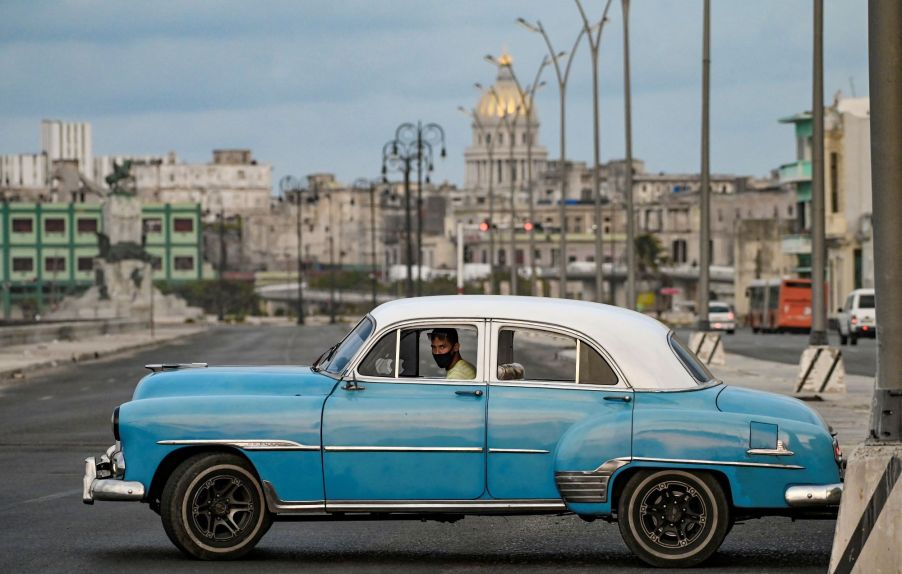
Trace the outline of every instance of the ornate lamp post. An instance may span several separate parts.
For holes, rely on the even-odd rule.
[[[604,24],[607,20],[607,14],[612,0],[607,0],[601,20],[592,27],[579,0],[575,0],[583,22],[583,29],[589,45],[591,55],[593,82],[593,135],[594,153],[593,180],[595,223],[596,300],[598,303],[604,302],[603,265],[603,220],[599,168],[600,170],[600,133],[599,110],[598,59],[601,37]]]
[[[544,69],[551,61],[548,55],[543,59],[539,66],[532,83],[523,88],[519,81],[509,57],[505,60],[497,59],[491,55],[486,55],[485,60],[497,66],[503,65],[508,66],[512,78],[516,86],[520,102],[520,110],[526,121],[527,165],[526,182],[528,197],[529,222],[532,227],[528,230],[530,273],[531,278],[534,283],[537,273],[535,262],[534,234],[535,216],[535,210],[532,167],[533,136],[532,132],[533,122],[533,104],[536,91],[545,85],[544,81],[539,80]],[[511,239],[511,249],[515,254],[516,242],[514,233],[512,230]],[[516,294],[516,280],[512,273],[512,291]],[[513,217],[513,181],[512,183],[512,221]]]
[[[429,183],[429,174],[434,170],[433,159],[433,148],[440,146],[440,157],[444,159],[446,155],[444,130],[438,123],[423,123],[419,121],[415,124],[411,123],[403,123],[397,127],[392,151],[406,152],[407,162],[405,180],[405,208],[409,212],[409,178],[410,162],[415,160],[417,169],[417,280],[416,291],[418,296],[422,294],[422,238],[423,218],[422,191],[424,180],[424,166],[426,171],[425,182]],[[385,148],[383,154],[383,169],[386,164]],[[410,275],[410,263],[408,263],[408,275]],[[410,228],[408,224],[408,236]]]
[[[428,164],[431,165],[432,151],[432,146],[425,142],[399,138],[401,127],[408,124],[403,124],[398,130],[396,138],[386,143],[383,147],[383,159],[382,168],[383,182],[388,183],[387,174],[390,169],[403,173],[405,213],[406,253],[405,262],[406,268],[405,297],[414,297],[414,290],[412,264],[414,258],[413,251],[410,175],[413,164],[419,161],[419,157],[424,150],[428,155]]]
[[[567,254],[566,223],[566,202],[568,182],[568,171],[566,163],[566,87],[575,52],[583,35],[586,32],[584,28],[580,30],[569,53],[555,51],[548,35],[540,21],[533,24],[522,18],[518,18],[517,22],[529,31],[540,34],[544,40],[556,73],[559,88],[560,110],[560,161],[561,197],[559,207],[560,229],[559,292],[559,296],[566,297],[567,268],[568,261]]]

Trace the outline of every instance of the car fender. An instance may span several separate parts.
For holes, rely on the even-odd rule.
[[[187,397],[180,396],[138,400],[123,404],[119,413],[119,432],[126,463],[126,479],[140,482],[149,488],[162,461],[179,449],[234,449],[244,455],[253,465],[261,479],[272,484],[280,498],[287,500],[323,500],[321,444],[321,418],[324,396],[219,396]]]

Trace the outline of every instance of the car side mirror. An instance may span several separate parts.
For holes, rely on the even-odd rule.
[[[351,379],[347,380],[345,385],[341,387],[342,390],[349,391],[360,391],[365,390],[365,387],[361,386],[358,382],[356,378],[356,372],[351,371]]]

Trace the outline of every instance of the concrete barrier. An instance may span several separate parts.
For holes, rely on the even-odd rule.
[[[844,363],[842,359],[842,352],[838,348],[826,346],[810,346],[803,352],[800,362],[800,369],[795,391],[796,394],[803,393],[837,393],[846,394]]]
[[[902,571],[902,479],[902,444],[880,445],[865,444],[856,448],[852,453],[849,460],[833,544],[829,569],[830,574],[897,574]]]
[[[725,352],[722,337],[722,333],[709,331],[705,332],[699,331],[691,333],[689,344],[692,351],[707,365],[725,365]]]

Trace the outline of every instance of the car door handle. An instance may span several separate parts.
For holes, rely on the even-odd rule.
[[[484,394],[482,390],[467,391],[463,390],[458,390],[454,393],[459,396],[471,396],[480,397]]]
[[[631,402],[632,398],[630,395],[612,395],[610,396],[605,396],[604,399],[610,401]]]

